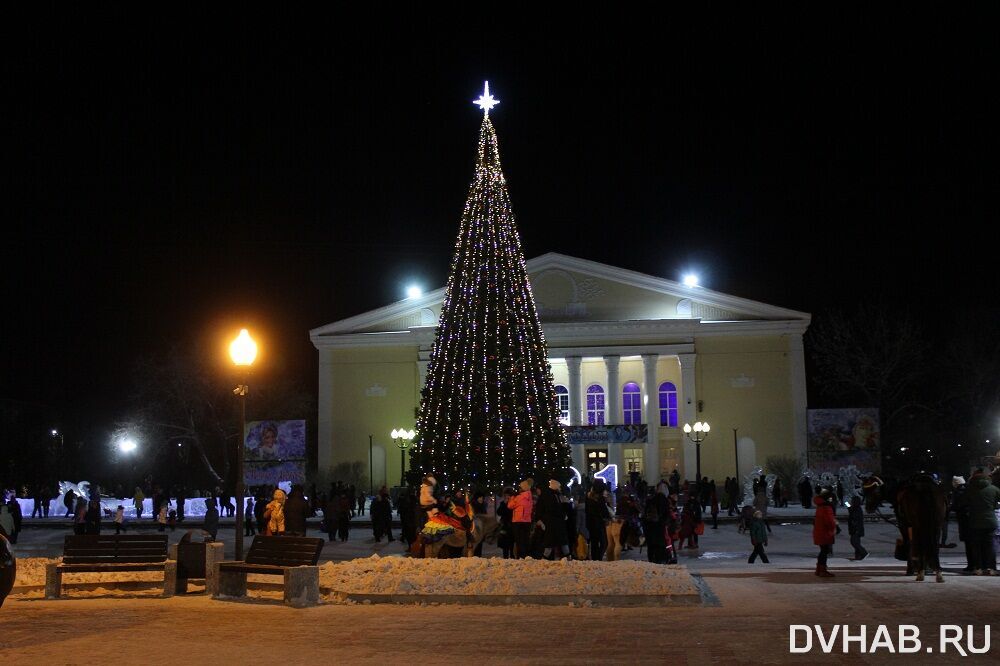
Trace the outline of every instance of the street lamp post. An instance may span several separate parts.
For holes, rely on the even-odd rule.
[[[235,560],[241,560],[243,555],[244,501],[244,462],[246,407],[246,398],[249,388],[247,382],[250,367],[257,356],[257,346],[248,333],[247,329],[242,329],[238,337],[231,342],[229,350],[233,363],[243,371],[241,382],[234,390],[234,394],[240,398],[241,411],[240,430],[240,438],[237,449],[237,469],[235,531]]]
[[[59,439],[60,443],[59,453],[56,468],[57,472],[57,476],[62,476],[64,449],[64,435],[58,429],[51,429],[51,437]],[[57,479],[57,483],[65,480],[60,478],[61,479]]]
[[[689,424],[685,423],[683,430],[690,440],[696,444],[696,484],[701,484],[700,453],[700,445],[707,437],[709,433],[710,427],[707,422],[696,422],[693,427]]]
[[[400,486],[405,486],[405,453],[411,447],[411,442],[415,435],[414,430],[398,429],[393,429],[390,434],[396,446],[400,449],[401,455],[401,479]]]

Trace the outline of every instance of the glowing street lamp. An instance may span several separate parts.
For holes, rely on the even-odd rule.
[[[415,430],[397,429],[393,429],[390,434],[396,446],[400,449],[401,455],[401,481],[400,486],[405,486],[405,453],[410,447],[415,434]]]
[[[137,449],[137,443],[132,439],[128,438],[120,441],[118,445],[120,451],[127,454],[135,452]]]
[[[693,427],[686,422],[683,427],[683,431],[696,446],[696,483],[700,484],[701,480],[700,459],[700,445],[702,441],[707,438],[710,430],[710,425],[706,422],[696,422]]]
[[[416,285],[409,285],[406,290],[407,298],[411,299],[415,299],[421,297],[423,293],[421,288]]]
[[[236,487],[237,507],[235,518],[235,560],[241,560],[243,552],[244,488],[244,456],[246,412],[246,398],[249,388],[246,382],[250,367],[256,358],[258,349],[257,345],[251,337],[247,329],[241,329],[239,335],[231,342],[229,350],[232,361],[239,368],[243,369],[243,376],[239,385],[232,392],[240,398],[241,410],[241,435],[237,449],[237,483]]]

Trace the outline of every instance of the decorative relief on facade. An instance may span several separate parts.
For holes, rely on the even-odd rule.
[[[596,279],[589,278],[576,281],[576,290],[577,300],[581,302],[587,302],[604,294],[604,290]]]
[[[379,384],[377,383],[365,389],[365,395],[368,397],[385,397],[387,394],[387,389]]]
[[[680,317],[692,317],[692,300],[685,298],[678,301],[676,308],[676,314]]]
[[[691,316],[707,321],[731,321],[744,319],[744,317],[738,313],[702,303],[694,302],[691,306]]]
[[[753,388],[755,384],[755,380],[753,377],[749,377],[742,373],[740,376],[731,378],[730,381],[732,388],[736,388],[740,389],[747,388]]]

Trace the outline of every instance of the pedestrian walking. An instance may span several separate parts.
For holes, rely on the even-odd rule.
[[[546,550],[546,559],[555,560],[562,559],[569,546],[566,530],[566,515],[561,500],[561,485],[558,480],[553,479],[548,482],[548,487],[542,489],[539,497],[538,516],[538,523],[543,532],[543,544]]]
[[[141,519],[143,511],[143,506],[145,498],[144,494],[141,488],[137,486],[133,496],[133,501],[136,512],[136,518],[137,520]]]
[[[971,544],[969,551],[972,558],[969,563],[975,575],[992,575],[996,568],[996,553],[994,545],[994,535],[998,527],[996,512],[997,505],[1000,500],[1000,488],[992,484],[981,467],[970,478],[962,501],[968,513],[968,533]]]
[[[124,516],[124,506],[121,504],[119,504],[116,509],[114,520],[115,526],[115,533],[116,535],[126,531],[124,524],[125,517]]]
[[[303,488],[300,484],[292,485],[291,491],[284,505],[285,527],[285,534],[296,536],[306,536],[307,528],[307,520],[310,515],[310,508],[308,503],[304,496],[304,492]]]
[[[380,542],[383,535],[387,536],[389,542],[393,541],[391,529],[391,504],[388,489],[384,486],[379,489],[378,494],[373,497],[370,507],[370,511],[374,538],[376,543]],[[362,507],[359,503],[359,511]]]
[[[252,497],[248,497],[244,509],[244,525],[245,529],[244,536],[254,536],[256,532],[254,524],[255,518],[254,507],[255,509],[254,500]]]
[[[849,500],[848,513],[848,530],[851,544],[854,549],[854,554],[853,561],[859,561],[863,560],[867,557],[868,552],[861,543],[861,537],[865,535],[864,518],[864,513],[862,505],[863,499],[859,496],[855,496]]]
[[[830,488],[822,488],[819,493],[813,500],[816,510],[814,521],[813,536],[814,544],[821,548],[817,557],[817,563],[815,575],[821,577],[832,577],[835,575],[828,571],[827,564],[828,557],[832,552],[832,547],[835,541],[835,534],[841,532],[834,513],[833,505],[836,500]]]
[[[753,564],[758,556],[761,558],[761,562],[765,564],[769,564],[769,560],[764,548],[768,543],[768,533],[764,522],[762,513],[759,511],[755,511],[750,524],[749,531],[753,550],[748,559],[748,564]]]

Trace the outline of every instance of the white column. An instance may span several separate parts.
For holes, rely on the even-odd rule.
[[[582,394],[581,357],[566,357],[568,376],[569,410],[570,425],[582,425]],[[573,464],[581,474],[586,475],[586,461],[584,447],[581,443],[570,446]]]
[[[643,464],[645,478],[648,483],[655,484],[660,478],[660,464],[658,430],[659,424],[659,401],[657,377],[657,365],[659,354],[642,354],[644,368],[643,399],[644,409],[648,431],[647,442],[645,446]]]
[[[317,466],[321,474],[327,471],[332,466],[333,428],[332,422],[333,396],[333,367],[330,350],[319,350],[318,387],[318,425]]]
[[[681,420],[680,426],[685,423],[694,424],[697,420],[697,397],[695,364],[696,366],[696,354],[678,354],[681,370],[681,385],[679,389]],[[684,467],[683,474],[685,479],[694,480],[697,472],[696,467],[696,446],[684,435]]]
[[[796,457],[804,460],[806,456],[807,436],[807,387],[802,334],[791,334],[789,338],[789,367],[791,390],[793,437],[794,448]]]
[[[619,372],[620,356],[616,355],[603,356],[606,369],[606,380],[605,423],[610,426],[622,423],[621,394],[620,377]],[[608,443],[608,464],[617,464],[619,483],[625,484],[625,476],[623,448],[622,443]]]

